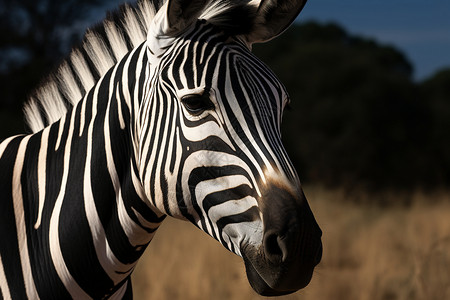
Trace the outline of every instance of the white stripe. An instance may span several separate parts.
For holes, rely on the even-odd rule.
[[[38,177],[37,175],[38,181],[38,187],[39,195],[38,202],[39,200],[38,212],[38,216],[34,228],[37,229],[40,227],[42,215],[43,208],[45,199],[46,183],[46,161],[48,146],[48,138],[50,127],[48,127],[42,131],[41,142],[38,159]]]
[[[217,223],[218,220],[223,217],[226,216],[234,215],[243,213],[253,207],[258,207],[258,204],[255,198],[250,196],[247,196],[241,199],[230,200],[212,207],[210,209],[208,212],[208,216],[213,223]]]
[[[176,189],[178,177],[182,155],[182,147],[181,142],[179,136],[179,128],[176,124],[176,118],[173,118],[172,122],[170,125],[173,129],[169,138],[168,144],[167,157],[166,163],[164,171],[164,176],[167,181],[168,192],[168,196],[171,197],[171,195],[176,195]],[[177,201],[174,199],[170,199],[168,200],[170,212],[174,215],[182,215],[178,205]],[[170,167],[172,156],[175,160],[173,163],[173,172],[170,171]],[[177,115],[178,108],[175,104],[174,109],[174,115]],[[175,149],[173,148],[175,143]]]
[[[252,172],[246,163],[240,158],[234,155],[229,154],[221,152],[204,150],[200,150],[193,153],[186,158],[182,172],[182,178],[181,180],[183,193],[183,197],[185,200],[185,205],[187,205],[189,214],[195,216],[197,215],[191,204],[191,198],[188,180],[192,170],[198,167],[200,162],[202,162],[202,167],[212,167],[233,166],[237,166],[243,169],[249,175],[252,182],[256,182]],[[251,186],[251,188],[256,188],[255,186]]]
[[[110,78],[109,91],[109,95],[108,100],[109,98],[108,106],[108,110],[107,115],[109,112],[109,107],[111,103],[111,101],[115,101],[117,102],[118,112],[118,117],[121,130],[125,129],[125,123],[123,119],[121,105],[121,100],[119,96],[119,83],[117,83],[115,87],[116,76],[117,70],[120,64],[116,64],[114,68]],[[115,91],[115,99],[112,97],[114,93]],[[106,116],[109,117],[109,115]]]
[[[145,218],[133,207],[132,206],[132,210],[136,216],[141,225],[142,226],[146,228],[146,229],[155,230],[159,227],[161,223],[160,222],[156,223],[152,222],[149,221]],[[153,238],[153,234],[151,234],[152,236]]]
[[[131,52],[124,64],[123,70],[123,74],[121,80],[122,87],[123,93],[123,97],[131,113],[132,109],[131,105],[131,97],[129,88],[128,74],[130,66],[131,61],[134,56],[137,49],[138,48],[134,48]],[[139,101],[134,101],[137,102]]]
[[[183,70],[189,56],[190,56],[188,52],[189,48],[187,45],[179,45],[184,48],[182,51],[177,57],[177,59],[179,55],[182,55],[183,59],[180,65],[179,69],[182,70]],[[181,75],[179,79],[180,79],[182,86],[187,87],[188,85],[187,79],[185,75],[186,74],[179,74]],[[170,74],[173,74],[173,70],[172,72],[173,66],[174,65],[172,62],[171,67]],[[195,71],[195,65],[194,67],[194,73]],[[192,78],[197,78],[195,77],[194,77]]]
[[[9,288],[4,270],[1,254],[0,257],[0,294],[4,300],[11,300],[11,297]]]
[[[59,125],[58,136],[57,141],[55,145],[55,150],[56,152],[59,148],[61,142],[62,134],[64,129],[64,125],[66,121],[66,118],[67,114],[64,114],[61,119],[60,118]]]
[[[128,93],[133,92],[135,97],[133,103],[134,106],[129,109],[133,114],[131,122],[134,124],[132,140],[133,141],[134,157],[139,161],[140,153],[140,142],[141,120],[141,111],[142,107],[146,107],[147,99],[149,94],[151,90],[150,85],[151,85],[150,68],[151,68],[149,64],[146,64],[144,73],[141,68],[141,70],[136,69],[136,82],[140,82],[142,76],[144,76],[144,81],[143,90],[147,92],[144,94],[142,102],[138,101],[137,94],[138,88],[136,84],[133,91],[129,90]],[[139,55],[139,59],[145,55],[146,51],[145,52],[146,47],[145,46]],[[130,97],[131,100],[131,94]]]
[[[266,136],[262,131],[263,127],[267,131],[271,130],[266,126],[261,126],[257,117],[255,117],[259,114],[255,112],[255,106],[258,106],[258,103],[254,101],[252,103],[253,98],[248,95],[246,89],[242,89],[248,104],[252,116],[258,132],[255,134],[261,138],[261,141],[275,162],[279,171],[283,170],[279,161],[278,158],[273,151],[273,147],[271,147],[265,137]],[[265,173],[275,174],[271,162],[270,164],[265,156],[261,156],[265,163],[267,169]],[[268,85],[270,85],[272,93],[275,95],[278,93],[275,88],[271,83],[267,82]],[[263,91],[259,91],[265,94],[265,98],[263,95],[263,99],[268,97],[267,92]],[[240,85],[244,85],[240,76],[238,76],[239,78]],[[259,82],[264,79],[264,77],[261,79],[255,79]],[[280,109],[278,108],[277,112]],[[276,133],[273,134],[276,136]]]
[[[251,184],[246,176],[240,175],[229,175],[231,176],[226,176],[214,178],[209,180],[205,180],[198,183],[195,189],[196,198],[198,203],[201,204],[206,196],[213,193],[227,190],[232,189],[241,185],[248,185],[251,189]]]
[[[122,105],[121,101],[118,101],[117,106],[118,104],[118,114],[119,122],[121,130],[124,130],[126,125],[125,124],[123,115],[122,110]],[[117,84],[116,89],[116,94],[118,98],[119,96],[119,84]]]
[[[208,215],[207,214],[204,209],[203,205],[203,201],[206,196],[213,193],[231,189],[241,185],[248,185],[251,189],[251,184],[245,176],[241,175],[233,175],[229,176],[225,176],[203,181],[198,184],[195,188],[195,193],[197,202],[204,216]],[[221,216],[217,216],[216,219],[210,219],[215,226],[217,221],[220,217],[227,216],[227,214],[222,214]],[[217,226],[214,229],[217,235],[219,234]],[[228,215],[240,213],[238,209],[236,212],[230,213]],[[207,221],[207,229],[210,233],[209,223]],[[229,202],[234,202],[232,201],[226,201]]]
[[[129,280],[123,284],[109,299],[112,300],[119,300],[123,299],[125,293],[127,289],[129,284]]]
[[[117,274],[116,271],[124,272],[128,271],[132,268],[129,267],[118,270],[114,267],[121,265],[120,261],[115,256],[110,248],[105,232],[97,212],[92,191],[91,180],[91,170],[92,148],[92,140],[93,122],[91,122],[88,132],[88,141],[84,180],[84,195],[85,211],[88,222],[94,243],[96,254],[100,264],[105,271],[114,283],[116,285],[122,280],[124,275]]]
[[[234,150],[234,146],[227,135],[223,127],[218,125],[218,122],[214,121],[209,121],[193,127],[185,126],[184,122],[182,122],[183,127],[182,128],[183,136],[188,140],[192,142],[196,142],[204,140],[211,136],[216,136],[229,146],[230,148]],[[187,119],[191,119],[191,117],[187,111],[185,115]]]
[[[27,297],[30,299],[39,299],[34,282],[29,258],[27,237],[26,232],[24,211],[21,180],[25,155],[26,147],[31,136],[26,136],[21,142],[19,147],[13,172],[12,189],[12,194],[17,232],[18,236],[17,236],[23,275]]]
[[[75,109],[73,109],[71,117],[69,131],[69,135],[67,138],[67,143],[65,149],[64,157],[63,176],[61,184],[61,188],[59,193],[51,216],[50,223],[49,239],[50,241],[50,251],[52,260],[56,271],[59,277],[70,294],[73,299],[91,299],[88,294],[87,295],[76,282],[70,273],[65,263],[63,255],[60,247],[59,234],[59,221],[61,209],[63,202],[68,179],[70,156],[70,152],[72,137],[74,129]],[[64,127],[64,123],[62,121],[59,127]]]
[[[123,267],[119,260],[115,256],[112,251],[107,240],[105,232],[97,212],[93,194],[92,192],[91,177],[91,166],[92,156],[93,128],[97,111],[98,88],[96,88],[93,100],[93,117],[89,124],[87,142],[88,140],[86,163],[85,163],[83,192],[84,196],[85,210],[86,215],[94,243],[96,254],[100,264],[105,271],[114,283],[117,284],[127,275],[120,275],[115,271],[124,272],[130,272],[131,266]],[[109,103],[108,105],[108,109],[106,113],[109,114]],[[122,266],[122,268],[117,268],[117,266]]]
[[[144,58],[145,53],[146,55],[146,47],[142,47],[144,48],[140,51],[136,64],[136,78],[135,82],[136,82],[133,93],[134,105],[135,105],[134,110],[136,112],[140,111],[141,108],[139,98],[139,92],[141,87],[136,83],[140,83],[141,76],[149,75],[147,74],[143,74],[142,70],[144,70],[143,64]],[[149,66],[144,66],[147,67]]]
[[[124,205],[124,203],[120,190],[117,201],[119,221],[125,233],[126,234],[131,245],[136,248],[140,246],[145,245],[150,242],[153,236],[154,235],[150,234],[140,226],[132,219],[130,218]]]
[[[148,233],[144,229],[134,222],[128,214],[123,201],[121,190],[121,184],[114,164],[114,160],[112,154],[110,130],[109,123],[110,107],[111,101],[109,101],[107,107],[105,120],[104,127],[104,137],[106,158],[107,162],[107,166],[113,185],[115,191],[119,220],[124,231],[128,238],[131,245],[136,246],[147,244],[151,239]],[[125,270],[130,270],[130,265],[126,265],[129,267]],[[121,264],[120,263],[117,259],[117,263]]]
[[[272,166],[265,155],[257,145],[259,144],[254,140],[254,136],[249,127],[247,123],[240,105],[237,103],[230,103],[231,107],[234,107],[233,111],[234,115],[239,122],[243,131],[247,137],[250,144],[254,145],[254,148],[259,156],[263,160],[265,167],[272,171]],[[234,93],[231,83],[231,80],[227,80],[225,90],[230,92],[231,95],[227,95],[227,99],[236,101],[237,97]],[[250,101],[249,97],[244,88],[242,91],[245,95],[244,98],[246,98],[252,113],[252,116],[254,116],[254,112],[252,108],[253,103],[249,103]],[[261,170],[261,165],[255,162],[255,166],[258,170]],[[265,174],[260,174],[262,179],[265,184],[266,181]],[[257,130],[260,126],[255,118],[254,119]],[[227,66],[227,74],[231,73],[229,72],[231,62]],[[234,128],[230,122],[230,131],[234,132]],[[260,131],[258,135],[262,140],[264,136]],[[239,76],[239,83],[242,87],[243,84]],[[251,158],[255,156],[251,154]],[[245,143],[241,143],[242,146]]]
[[[148,205],[150,205],[150,203],[147,198],[145,194],[144,190],[140,181],[133,168],[131,171],[132,182],[136,192],[139,197],[142,201]],[[130,166],[132,162],[130,159]]]
[[[153,149],[153,153],[158,153],[156,162],[154,158],[149,161],[150,166],[152,163],[154,169],[156,166],[155,175],[155,182],[153,187],[155,191],[155,201],[158,205],[158,207],[162,208],[164,207],[163,200],[163,192],[161,186],[161,179],[166,180],[165,178],[161,178],[160,174],[164,174],[160,170],[165,166],[162,166],[162,160],[164,159],[163,150],[157,150],[157,148],[162,147],[167,147],[167,133],[169,125],[168,123],[172,121],[167,116],[170,112],[169,111],[169,103],[164,103],[163,97],[159,97],[159,102],[160,111],[164,112],[166,115],[165,123],[162,123],[162,118],[158,118],[156,133],[157,139],[154,140],[158,143],[160,135],[163,137],[160,144]],[[151,181],[148,179],[144,182],[148,183]],[[150,176],[152,172],[146,172]],[[165,108],[164,104],[168,104]],[[167,90],[166,92],[168,96],[169,95]],[[146,165],[145,168],[149,168]],[[163,113],[160,113],[161,116]],[[170,154],[167,156],[170,157]]]
[[[83,100],[81,104],[80,122],[80,124],[79,137],[81,137],[83,135],[86,124],[85,117],[86,119],[86,112],[87,98],[88,94],[87,93]]]
[[[250,160],[258,172],[264,183],[266,180],[265,175],[261,167],[256,160],[253,154],[249,150],[247,146],[242,141],[239,136],[235,131],[233,126],[228,117],[226,110],[221,103],[230,100],[224,99],[217,99],[220,106],[220,111],[224,118],[232,138]],[[256,145],[254,140],[245,121],[243,114],[238,105],[232,106],[234,107],[233,112],[235,117],[241,125],[246,135],[249,139],[250,143]],[[250,173],[256,190],[259,196],[262,196],[257,183],[254,179],[252,173]],[[230,80],[226,80],[225,90],[232,91],[232,87],[231,86]],[[226,98],[231,99],[237,99],[233,92]],[[215,70],[215,74],[218,74],[220,64],[218,64]],[[230,72],[229,70],[229,66],[227,66],[227,71],[225,75],[229,77]],[[213,76],[215,79],[215,85],[217,85],[218,76]],[[257,146],[255,150],[259,151],[259,155],[264,158]],[[220,98],[220,94],[214,95],[218,98]]]
[[[4,152],[6,148],[12,140],[16,137],[18,136],[12,136],[6,139],[2,142],[0,144],[0,158],[2,157]]]
[[[144,171],[146,170],[144,164],[148,155],[149,150],[153,150],[150,155],[149,162],[154,162],[154,157],[157,150],[156,147],[150,146],[151,134],[154,132],[159,132],[160,124],[162,116],[162,113],[159,113],[156,117],[156,109],[159,104],[152,105],[152,101],[147,101],[145,108],[148,109],[152,108],[151,115],[146,117],[142,128],[145,128],[148,133],[147,139],[140,139],[140,143],[144,142],[145,143],[140,145],[139,162],[140,166],[140,177],[143,178]],[[155,97],[154,96],[153,101],[160,101],[161,106],[159,111],[163,111],[164,108],[161,101],[162,95],[159,95]],[[143,186],[147,191],[146,195],[150,195],[149,186]],[[142,131],[140,135],[142,137],[144,137],[146,132]],[[159,90],[154,92],[159,93]],[[149,182],[148,180],[143,182]],[[156,126],[156,129],[153,128]],[[147,174],[152,173],[148,172]],[[155,193],[156,196],[156,190]]]

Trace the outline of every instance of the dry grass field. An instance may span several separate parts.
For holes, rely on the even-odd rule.
[[[300,292],[278,299],[351,300],[436,299],[441,300],[450,299],[450,194],[442,192],[427,195],[417,192],[410,196],[390,194],[382,196],[390,203],[410,197],[411,204],[407,206],[391,205],[386,208],[371,204],[371,199],[366,196],[349,196],[364,200],[358,204],[341,190],[328,190],[318,187],[306,187],[305,192],[318,221],[323,230],[324,256],[309,286]],[[217,242],[190,224],[173,220],[166,220],[159,230],[133,274],[135,299],[263,299],[253,292],[247,281],[243,264],[240,258],[228,252]]]

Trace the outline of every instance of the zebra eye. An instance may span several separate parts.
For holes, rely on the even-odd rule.
[[[205,93],[201,95],[196,94],[188,95],[182,97],[181,101],[185,107],[188,112],[192,115],[197,116],[201,114],[205,111],[214,108],[213,104],[209,98],[209,93]]]

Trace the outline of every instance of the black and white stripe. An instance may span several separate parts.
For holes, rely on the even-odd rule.
[[[281,116],[288,98],[283,86],[267,67],[251,54],[243,31],[237,34],[234,27],[220,26],[229,10],[251,12],[254,7],[249,4],[224,6],[223,2],[205,8],[189,20],[181,21],[187,27],[171,35],[164,18],[172,16],[167,4],[153,17],[156,6],[142,0],[138,9],[126,6],[122,13],[124,23],[120,26],[108,19],[100,33],[89,32],[83,47],[74,51],[69,59],[45,85],[39,89],[27,108],[27,117],[34,134],[11,137],[0,144],[0,189],[2,193],[0,231],[0,299],[52,299],[131,298],[131,284],[129,278],[138,260],[166,215],[188,220],[221,242],[225,247],[241,256],[242,244],[257,245],[262,243],[264,231],[262,207],[264,197],[273,181],[293,194],[299,184],[297,176],[284,150],[280,137]],[[194,98],[194,108],[186,101]]]

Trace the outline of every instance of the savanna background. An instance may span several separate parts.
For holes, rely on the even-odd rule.
[[[300,21],[283,35],[267,44],[255,47],[254,52],[272,68],[286,86],[292,98],[291,109],[285,113],[283,124],[283,139],[304,184],[305,193],[323,231],[324,255],[310,285],[304,290],[282,299],[450,299],[450,108],[450,60],[430,72],[417,77],[414,64],[401,47],[366,35],[352,33],[340,23],[311,20]],[[87,0],[0,0],[0,139],[13,134],[26,132],[21,111],[24,100],[33,89],[81,39],[86,26],[100,20],[107,10],[114,7],[121,1]],[[188,223],[168,219],[162,225],[134,273],[135,299],[261,299],[249,287],[241,260]],[[450,28],[443,29],[450,38]]]

